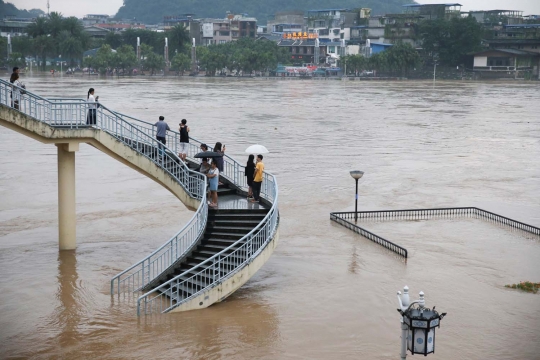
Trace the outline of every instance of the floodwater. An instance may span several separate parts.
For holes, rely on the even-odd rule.
[[[278,175],[281,219],[280,242],[272,257],[245,286],[222,303],[201,311],[137,317],[134,301],[109,296],[109,279],[162,244],[184,225],[192,213],[160,185],[85,144],[76,155],[77,187],[78,247],[77,252],[57,252],[57,201],[56,148],[0,127],[0,358],[75,359],[399,359],[400,327],[396,292],[408,284],[414,299],[422,289],[428,306],[448,314],[437,331],[435,359],[540,359],[540,296],[507,289],[503,285],[526,280],[540,282],[540,238],[481,220],[466,218],[408,221],[366,221],[363,226],[409,249],[408,261],[330,221],[329,212],[354,210],[354,182],[347,172],[355,168],[366,172],[360,183],[359,210],[420,208],[451,206],[476,206],[540,227],[540,87],[538,83],[416,82],[358,82],[255,79],[154,78],[110,79],[24,76],[28,88],[47,97],[85,97],[88,87],[94,87],[102,102],[112,109],[154,122],[162,114],[174,128],[182,118],[188,119],[192,136],[211,144],[219,140],[227,145],[227,152],[244,162],[243,150],[250,144],[262,143],[272,151],[265,158],[266,169]]]

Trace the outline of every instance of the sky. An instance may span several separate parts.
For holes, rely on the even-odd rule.
[[[71,16],[82,17],[86,14],[103,14],[114,15],[123,3],[123,0],[49,0],[50,4],[50,11],[55,11],[60,12],[65,16]],[[535,15],[540,15],[540,0],[463,0],[459,1],[453,0],[463,5],[462,11],[477,10],[504,9],[507,10],[520,10],[524,11],[524,15],[534,14]],[[6,0],[6,2],[12,2],[18,9],[25,9],[38,8],[46,11],[47,0]],[[446,0],[417,0],[418,3],[427,4],[453,2]]]

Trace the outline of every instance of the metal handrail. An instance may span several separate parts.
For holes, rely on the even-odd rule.
[[[398,210],[383,210],[350,212],[334,212],[330,213],[330,219],[379,244],[407,258],[408,254],[406,249],[347,220],[356,218],[361,219],[391,220],[414,219],[438,216],[458,216],[471,215],[491,221],[536,235],[540,235],[540,228],[491,212],[475,207],[449,207],[445,208],[412,209]]]
[[[137,301],[137,313],[140,317],[142,305],[145,314],[156,311],[167,312],[190,300],[234,275],[247,264],[254,260],[274,237],[276,232],[279,221],[277,183],[275,183],[275,194],[273,206],[262,221],[246,235],[225,249],[192,268],[176,276],[168,281],[140,296]],[[189,289],[193,279],[203,283],[203,287],[186,298],[178,300],[180,289]],[[166,288],[176,288],[176,291],[167,291]],[[196,274],[186,277],[190,272]]]
[[[207,180],[205,176],[188,168],[178,157],[175,153],[152,137],[129,122],[119,117],[101,103],[96,112],[96,127],[108,133],[154,163],[165,171],[172,177],[185,189],[189,196],[200,200],[200,205],[194,215],[184,227],[168,241],[149,255],[114,277],[111,281],[111,294],[114,294],[114,289],[132,291],[139,289],[159,275],[186,253],[190,250],[204,232],[207,218],[206,184]],[[86,101],[68,99],[67,101],[60,99],[49,100],[27,91],[21,97],[19,104],[19,111],[54,127],[77,129],[90,128],[86,123],[89,105]],[[8,106],[12,106],[9,95],[13,89],[12,84],[0,79],[0,103]],[[142,150],[150,150],[158,155],[151,156]],[[173,166],[166,167],[166,163]],[[115,281],[119,284],[114,287]]]
[[[173,174],[164,167],[165,161],[157,162],[147,156],[150,159],[176,179],[188,191],[189,195],[202,201],[196,213],[184,228],[167,242],[151,254],[114,277],[111,281],[111,295],[116,287],[119,293],[123,290],[136,291],[141,289],[189,251],[195,244],[197,239],[204,233],[208,212],[206,200],[206,179],[202,174],[194,172],[181,162],[181,170],[186,173],[195,173],[203,178],[204,186],[197,186],[175,173]],[[200,269],[200,273],[210,270],[206,265],[211,263],[214,270],[219,269],[219,276],[214,276],[213,281],[189,298],[180,300],[169,297],[170,305],[165,312],[233,275],[258,255],[274,237],[279,223],[278,198],[278,186],[274,175],[264,171],[261,197],[273,205],[265,217],[253,230],[226,249],[193,268]],[[177,156],[180,134],[171,130],[167,134],[167,147],[157,142],[153,124],[113,111],[101,104],[96,111],[97,127],[109,133],[130,147],[135,140],[137,146],[136,151],[146,156],[138,147],[141,145],[163,150],[159,159],[168,158],[174,161],[179,160]],[[29,96],[23,96],[19,110],[36,119],[57,127],[80,128],[88,128],[86,121],[89,105],[86,101],[79,99],[58,99],[48,100],[26,91]],[[221,175],[242,191],[247,189],[247,182],[244,175],[244,166],[228,156],[224,155],[224,170]],[[9,107],[8,94],[12,88],[11,84],[0,79],[0,101]],[[157,303],[156,298],[148,300],[148,296],[165,284],[139,297],[137,302],[139,315],[141,300],[145,302],[145,313],[148,306]],[[191,137],[188,149],[188,158],[193,159],[195,154],[199,152],[200,141]],[[183,273],[170,281],[182,281]],[[225,253],[239,245],[230,255]],[[189,241],[184,242],[186,235]],[[231,267],[231,261],[236,265]],[[116,280],[118,284],[114,286]]]

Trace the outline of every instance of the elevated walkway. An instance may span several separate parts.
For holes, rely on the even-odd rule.
[[[191,169],[177,157],[180,134],[171,130],[167,135],[167,147],[155,140],[155,128],[152,124],[112,111],[102,105],[96,110],[96,125],[86,125],[87,103],[79,99],[46,99],[29,92],[22,96],[19,109],[12,108],[10,97],[13,85],[0,79],[0,125],[6,127],[44,143],[56,145],[58,149],[59,207],[59,238],[60,250],[70,250],[76,247],[75,186],[75,154],[81,142],[89,144],[156,181],[169,190],[189,208],[195,210],[194,216],[180,231],[151,254],[114,277],[111,281],[111,294],[129,293],[141,294],[138,299],[138,313],[178,311],[202,308],[224,299],[247,281],[264,263],[273,251],[278,239],[279,214],[277,206],[278,192],[275,176],[264,172],[261,204],[249,204],[245,198],[247,187],[243,166],[229,157],[224,157],[224,170],[219,179],[225,184],[220,187],[220,209],[208,211],[206,195],[206,176]],[[188,150],[189,163],[193,164],[197,161],[193,156],[199,152],[200,142],[192,138]]]

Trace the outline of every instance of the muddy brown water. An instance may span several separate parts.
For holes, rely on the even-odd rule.
[[[400,329],[396,293],[407,283],[414,297],[423,289],[428,306],[449,313],[437,330],[435,359],[540,359],[540,296],[507,289],[503,285],[523,280],[540,281],[540,238],[476,219],[447,218],[425,221],[366,221],[365,227],[409,249],[408,261],[328,220],[330,211],[354,210],[354,182],[347,172],[355,168],[366,172],[360,183],[360,210],[456,206],[476,206],[540,227],[540,88],[537,83],[395,82],[288,81],[257,79],[144,78],[112,79],[24,76],[27,88],[47,97],[85,97],[88,87],[94,87],[102,102],[112,109],[154,122],[160,114],[175,128],[182,118],[188,119],[192,136],[209,143],[221,141],[233,157],[245,162],[244,148],[257,142],[266,145],[272,152],[265,157],[266,168],[279,178],[280,242],[273,256],[245,286],[223,302],[201,311],[136,317],[134,300],[109,296],[109,279],[162,244],[184,225],[192,214],[175,197],[158,184],[85,144],[76,155],[78,251],[59,253],[57,249],[57,200],[56,149],[0,127],[0,358],[73,359],[171,359],[399,359]]]

